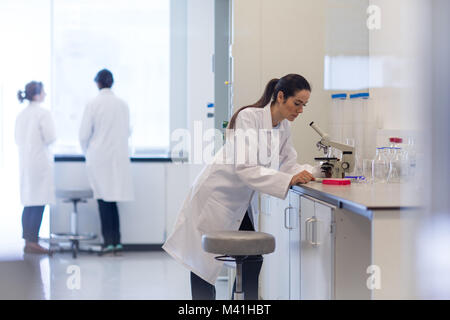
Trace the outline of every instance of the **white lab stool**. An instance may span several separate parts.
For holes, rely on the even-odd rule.
[[[220,261],[231,262],[235,262],[236,266],[236,290],[234,293],[234,300],[244,300],[244,294],[242,286],[242,262],[249,256],[268,254],[274,252],[275,248],[275,238],[271,235],[263,232],[247,231],[219,231],[202,235],[202,249],[206,252],[222,255],[215,258]]]
[[[65,199],[62,202],[69,203],[73,203],[73,210],[70,216],[70,233],[52,233],[50,238],[59,241],[70,241],[71,247],[72,257],[76,259],[78,252],[93,252],[98,251],[92,247],[84,248],[80,248],[80,241],[86,241],[96,239],[98,236],[92,233],[88,233],[80,234],[78,228],[78,216],[77,203],[86,203],[88,199],[93,198],[93,194],[92,190],[56,190],[56,194],[57,198]],[[59,252],[65,251],[60,248]]]

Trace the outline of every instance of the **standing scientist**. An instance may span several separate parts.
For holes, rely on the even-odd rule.
[[[310,97],[311,87],[306,79],[296,74],[290,74],[278,79],[273,79],[266,86],[263,96],[255,104],[241,108],[232,116],[228,129],[233,129],[232,138],[236,139],[239,131],[253,131],[260,134],[262,132],[277,133],[278,139],[278,147],[274,148],[271,138],[257,144],[251,139],[245,139],[241,145],[234,144],[235,158],[243,155],[257,160],[252,163],[233,160],[233,164],[223,163],[222,158],[232,140],[227,137],[226,144],[217,153],[212,164],[206,166],[197,178],[188,195],[178,216],[174,230],[162,248],[191,271],[191,282],[192,298],[206,300],[215,299],[215,283],[224,263],[214,259],[214,254],[203,252],[201,245],[202,235],[214,231],[255,230],[247,210],[255,190],[284,200],[290,187],[300,183],[306,183],[314,179],[313,173],[319,175],[320,171],[310,165],[297,165],[297,154],[291,143],[290,123],[302,112]],[[243,266],[243,288],[247,300],[258,300],[258,280],[262,262],[251,258],[245,260]],[[269,162],[262,163],[257,155],[268,150],[273,150]],[[276,167],[272,164],[272,156],[278,159]]]
[[[47,254],[51,252],[38,244],[38,235],[42,220],[45,205],[50,204],[55,202],[54,190],[54,183],[53,160],[49,147],[56,139],[53,119],[49,111],[41,107],[46,95],[42,82],[32,81],[26,85],[25,90],[18,92],[18,98],[21,104],[25,99],[29,101],[28,105],[18,116],[16,120],[15,131],[15,141],[18,146],[19,156],[20,180],[20,189],[21,201],[24,207],[22,216],[23,236],[25,240],[24,253]]]
[[[99,90],[99,94],[85,108],[79,132],[79,141],[86,158],[86,167],[89,181],[94,193],[94,198],[98,201],[103,239],[104,240],[103,253],[119,252],[123,249],[120,236],[119,214],[117,205],[118,201],[134,201],[128,140],[130,135],[129,112],[127,104],[113,93],[111,89],[114,82],[112,73],[106,69],[99,71],[94,80]]]

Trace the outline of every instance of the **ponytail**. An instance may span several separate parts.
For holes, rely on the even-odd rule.
[[[268,82],[266,86],[263,94],[261,98],[255,103],[251,105],[245,106],[241,108],[236,112],[235,112],[230,121],[228,128],[230,129],[234,129],[237,116],[238,116],[239,112],[247,108],[264,108],[271,100],[275,90],[275,88],[280,79],[273,79]]]
[[[19,90],[17,94],[17,97],[20,103],[24,103],[23,102],[25,99],[25,92],[20,90]]]
[[[276,101],[279,92],[282,91],[285,99],[295,95],[297,91],[306,90],[311,92],[311,87],[307,80],[300,75],[296,74],[289,74],[279,79],[273,79],[268,82],[266,86],[263,94],[261,98],[254,104],[243,107],[236,111],[229,122],[228,129],[234,129],[237,116],[238,116],[239,112],[247,108],[263,108],[269,104],[272,99],[272,102]]]

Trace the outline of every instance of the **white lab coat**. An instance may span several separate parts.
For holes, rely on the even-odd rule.
[[[55,203],[54,187],[53,156],[49,148],[50,144],[54,142],[56,138],[53,119],[50,112],[42,107],[36,102],[31,102],[18,116],[16,120],[15,131],[15,141],[18,146],[19,156],[20,180],[20,191],[21,201],[23,206],[37,206]]]
[[[91,101],[86,107],[83,116],[79,133],[79,138],[82,149],[86,157],[86,166],[88,178],[94,194],[94,198],[112,202],[121,201],[132,201],[134,199],[128,141],[130,133],[129,114],[129,110],[127,104],[122,100],[115,96],[113,92],[109,89],[101,89],[98,96]]]
[[[313,174],[314,168],[309,165],[297,165],[297,154],[291,142],[289,121],[283,120],[280,126],[279,168],[273,169],[268,164],[262,165],[258,163],[251,164],[228,164],[218,163],[221,158],[225,148],[221,148],[218,152],[213,163],[206,166],[197,178],[182,206],[173,231],[163,246],[164,250],[194,273],[213,285],[220,272],[223,263],[214,259],[216,254],[207,253],[202,249],[201,242],[202,235],[209,232],[220,230],[238,230],[255,191],[271,195],[280,198],[286,198],[292,176],[306,169]],[[246,129],[250,128],[272,130],[272,120],[270,110],[270,104],[264,108],[248,108],[240,112],[236,120],[236,129]],[[248,140],[245,146],[247,150],[255,150]]]

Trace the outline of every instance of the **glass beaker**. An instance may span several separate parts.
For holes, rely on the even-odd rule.
[[[376,155],[372,162],[372,179],[374,183],[385,183],[386,181],[388,170],[388,163],[383,153],[384,152],[384,148],[377,148]]]
[[[362,173],[365,179],[364,182],[367,183],[371,183],[373,182],[372,175],[372,163],[373,163],[372,159],[363,159],[363,163],[362,164],[363,168],[363,172]]]
[[[409,169],[408,154],[404,151],[399,148],[393,148],[395,152],[389,162],[389,166],[388,183],[403,183],[408,181],[409,173]]]

